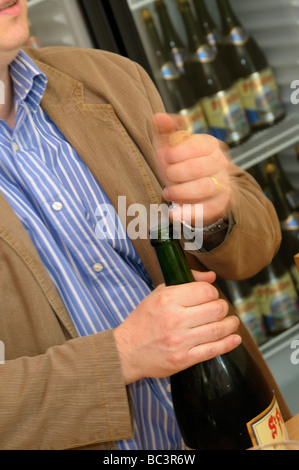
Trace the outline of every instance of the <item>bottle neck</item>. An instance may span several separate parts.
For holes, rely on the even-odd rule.
[[[199,24],[197,25],[193,16],[191,9],[190,4],[188,0],[178,0],[178,7],[182,17],[186,30],[189,49],[190,52],[195,52],[199,47],[207,42],[203,31]]]
[[[265,168],[270,190],[273,197],[274,203],[278,217],[280,221],[284,221],[288,219],[288,217],[292,216],[292,213],[285,198],[280,182],[279,176],[277,172],[274,164],[268,163]]]
[[[285,192],[294,190],[294,189],[291,183],[283,169],[282,165],[280,164],[279,157],[275,155],[271,157],[270,156],[269,161],[275,165],[277,173],[278,173],[282,184],[282,186]]]
[[[164,38],[165,43],[167,43],[171,48],[177,46],[182,47],[181,42],[172,24],[168,14],[167,9],[163,1],[164,0],[157,0],[155,3],[155,9],[158,15],[160,22],[162,31]]]
[[[163,234],[160,228],[156,237],[151,239],[151,244],[155,250],[165,282],[166,286],[183,284],[185,283],[194,282],[194,278],[186,260],[185,255],[181,247],[179,240],[172,238],[171,227],[170,227],[168,236],[167,229],[163,229]]]
[[[148,10],[143,10],[142,14],[142,18],[144,22],[145,28],[150,42],[153,50],[155,54],[157,62],[159,67],[161,67],[167,62],[165,50],[159,36],[156,28],[155,23],[153,18]]]
[[[222,27],[222,31],[225,35],[230,33],[230,32],[233,28],[242,26],[238,18],[234,12],[228,0],[217,0],[218,9],[219,9],[220,16]]]
[[[207,34],[216,30],[216,26],[207,8],[204,0],[193,0],[194,5],[197,16],[198,22],[200,22],[202,25],[204,29],[206,34]]]

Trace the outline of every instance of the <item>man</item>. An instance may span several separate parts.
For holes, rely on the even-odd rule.
[[[28,35],[25,0],[10,1],[0,0],[0,78],[5,84],[5,101],[0,107],[1,126],[0,131],[0,292],[0,338],[5,345],[5,364],[0,367],[0,449],[67,449],[74,448],[113,449],[181,449],[183,445],[173,412],[167,376],[193,364],[232,350],[242,341],[236,331],[240,323],[235,316],[228,316],[228,306],[213,285],[216,271],[220,276],[239,279],[250,276],[270,262],[279,245],[280,233],[274,209],[251,178],[228,161],[219,142],[207,136],[192,136],[174,146],[171,141],[176,135],[176,121],[165,114],[160,98],[148,77],[140,67],[124,58],[104,52],[51,48],[39,51],[27,50],[29,57],[20,49]],[[117,211],[119,196],[126,198],[126,208],[138,202],[150,214],[151,204],[160,204],[162,197],[179,205],[204,203],[204,248],[189,255],[195,269],[209,271],[195,274],[197,282],[174,288],[163,287],[159,268],[148,240],[96,236],[98,209],[111,203]],[[265,374],[274,382],[254,343],[241,325],[239,332],[243,340],[259,359]],[[274,383],[285,417],[288,411]],[[197,220],[193,211],[191,225]]]

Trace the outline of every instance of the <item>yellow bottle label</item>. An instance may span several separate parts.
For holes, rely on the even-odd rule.
[[[276,442],[288,440],[288,436],[286,427],[277,401],[274,395],[272,402],[268,408],[258,416],[246,424],[253,446],[262,445],[271,443],[272,444]]]
[[[281,329],[288,328],[298,321],[299,317],[298,297],[290,274],[287,272],[275,282],[264,285],[260,285],[256,290],[260,305],[260,307],[265,319],[269,330],[274,332]]]
[[[208,127],[204,113],[202,108],[199,103],[187,109],[180,110],[180,114],[183,118],[183,122],[182,124],[184,128],[192,133],[209,133]]]
[[[265,341],[266,337],[261,313],[259,305],[256,298],[254,294],[252,294],[245,298],[241,298],[235,302],[234,300],[234,305],[237,311],[238,315],[249,331],[256,342],[260,344]]]
[[[280,100],[278,88],[271,68],[267,68],[260,72],[257,72],[244,79],[240,79],[236,84],[238,90],[249,121],[253,126],[259,126],[273,121],[284,113],[284,109],[281,100]]]
[[[209,97],[202,99],[201,104],[205,113],[210,130],[210,133],[219,139],[229,144],[237,141],[249,134],[250,128],[237,91],[235,87],[231,87],[230,89],[223,91]]]

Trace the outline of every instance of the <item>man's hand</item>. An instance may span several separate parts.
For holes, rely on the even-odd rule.
[[[228,310],[227,302],[219,298],[218,291],[211,283],[215,281],[215,275],[212,271],[207,273],[193,273],[197,282],[175,286],[160,286],[141,302],[122,324],[114,330],[115,337],[120,356],[126,385],[144,377],[165,377],[198,363],[228,352],[240,344],[241,338],[235,334],[240,322],[236,316],[227,316]]]
[[[156,166],[160,180],[164,186],[163,193],[165,200],[176,203],[180,206],[187,204],[192,204],[192,214],[191,225],[195,220],[195,203],[203,204],[204,225],[209,225],[221,217],[226,218],[229,212],[230,202],[230,180],[228,172],[229,161],[226,155],[227,147],[224,143],[209,135],[197,134],[190,134],[180,143],[173,145],[174,140],[180,128],[181,116],[163,114],[157,114],[153,117],[154,139],[154,145],[156,152]],[[180,207],[176,209],[175,217],[180,219]]]

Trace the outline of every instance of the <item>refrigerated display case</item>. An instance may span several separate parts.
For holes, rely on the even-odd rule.
[[[242,168],[247,169],[275,154],[279,154],[283,166],[294,187],[299,188],[299,166],[295,148],[299,143],[299,103],[291,97],[299,97],[299,68],[299,0],[231,0],[231,4],[242,22],[263,49],[274,72],[287,113],[285,118],[279,123],[268,129],[254,133],[248,141],[231,150],[231,155],[234,162]],[[28,0],[29,14],[35,33],[43,46],[57,45],[62,46],[94,47],[124,55],[137,62],[144,67],[159,87],[159,71],[156,67],[153,53],[141,20],[141,11],[145,8],[149,8],[155,16],[153,5],[154,0]],[[297,325],[284,334],[268,342],[261,349],[294,414],[299,412],[299,365],[291,362],[291,341],[299,338],[299,329]],[[176,0],[164,0],[171,18],[182,41],[187,42],[182,21],[177,9]],[[207,5],[217,24],[218,18],[215,0],[207,0]],[[163,96],[163,88],[160,88],[161,94],[167,105],[167,98]]]
[[[42,47],[53,46],[73,46],[90,48],[94,46],[91,33],[88,29],[78,3],[72,0],[28,0],[28,14],[33,34],[38,37]]]

